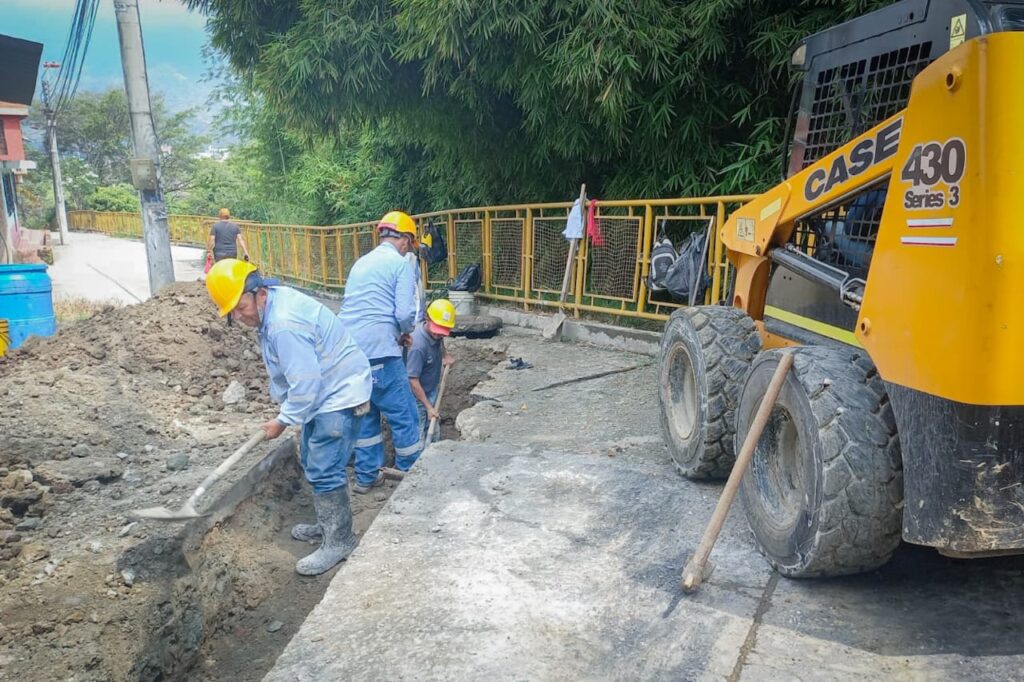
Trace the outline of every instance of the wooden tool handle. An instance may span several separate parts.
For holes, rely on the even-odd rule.
[[[439,409],[443,398],[450,369],[450,366],[445,366],[443,370],[437,397],[434,403],[434,408],[439,414]],[[424,449],[430,444],[438,422],[438,418],[432,418],[429,425],[427,435],[423,445]]]
[[[706,564],[712,549],[719,535],[743,476],[750,463],[759,440],[793,362],[793,354],[787,352],[782,354],[779,362],[734,464],[709,523],[695,553],[684,569],[682,579],[682,586],[685,592],[695,591],[703,579]]]
[[[243,457],[247,454],[255,447],[266,439],[266,434],[262,428],[252,435],[249,440],[245,443],[219,465],[214,471],[209,474],[195,491],[186,503],[186,506],[194,506],[206,491]]]

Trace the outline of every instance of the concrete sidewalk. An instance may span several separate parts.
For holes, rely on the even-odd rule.
[[[68,245],[60,246],[57,239],[53,239],[54,265],[48,269],[53,285],[55,299],[81,298],[97,302],[138,303],[150,298],[145,250],[142,242],[90,233],[70,233]],[[200,248],[172,246],[172,255],[176,281],[192,281],[202,276],[206,251]]]
[[[679,587],[679,570],[696,545],[721,486],[689,482],[675,474],[660,436],[652,358],[555,342],[511,330],[491,342],[535,365],[524,371],[498,369],[475,391],[486,399],[461,414],[457,422],[466,441],[440,443],[428,451],[392,497],[266,679],[276,681],[343,679],[445,680],[450,679],[538,680],[695,679],[763,680],[818,679],[1015,679],[1024,661],[1024,559],[1010,558],[966,562],[947,559],[930,550],[904,546],[889,565],[871,574],[836,580],[790,581],[773,574],[758,553],[739,504],[732,512],[713,555],[716,571],[698,594],[684,597]]]

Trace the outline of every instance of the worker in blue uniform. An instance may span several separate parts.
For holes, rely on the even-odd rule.
[[[229,315],[243,324],[257,329],[264,362],[268,371],[270,397],[280,405],[278,415],[261,426],[269,440],[279,437],[289,426],[301,427],[300,461],[306,477],[313,488],[317,524],[296,524],[291,533],[298,540],[321,541],[317,550],[297,562],[296,571],[303,575],[320,575],[347,557],[358,543],[353,532],[347,473],[362,416],[367,412],[371,388],[370,364],[333,313],[318,301],[294,289],[263,279],[253,264],[235,259],[223,259],[212,266],[205,284],[222,317]]]
[[[415,271],[405,256],[417,250],[416,226],[412,218],[403,212],[394,211],[384,215],[377,227],[381,241],[376,248],[356,261],[349,273],[339,316],[343,325],[369,360],[373,379],[370,411],[362,421],[355,449],[355,485],[352,491],[362,494],[383,483],[384,450],[380,416],[387,417],[396,454],[395,465],[399,470],[408,471],[420,454],[419,420],[415,399],[410,388],[403,360],[403,348],[409,345],[416,321],[418,304]]]

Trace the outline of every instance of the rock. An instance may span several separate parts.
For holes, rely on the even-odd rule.
[[[33,475],[29,470],[25,469],[10,472],[0,480],[0,488],[3,488],[18,491],[23,489],[33,481]]]
[[[209,375],[212,378],[228,378],[228,373],[224,368],[216,367],[210,370]]]
[[[22,545],[21,558],[27,563],[33,563],[49,557],[50,553],[43,545],[34,543],[27,543]]]
[[[125,460],[129,457],[129,454],[125,452],[117,452],[115,456],[120,460],[124,461]]]
[[[219,324],[215,323],[210,323],[207,328],[207,333],[211,340],[217,341],[223,338],[224,330]]]
[[[43,483],[50,486],[54,492],[69,492],[71,487],[79,487],[89,481],[97,481],[101,483],[111,482],[122,476],[124,472],[124,466],[121,461],[112,457],[107,458],[93,458],[43,462],[37,466],[35,472],[38,479]]]
[[[171,484],[165,484],[158,489],[159,495],[165,496],[170,494],[175,490],[175,486]]]
[[[0,544],[13,544],[21,541],[22,537],[20,534],[12,530],[0,530]]]
[[[225,390],[222,396],[223,402],[227,405],[234,405],[240,403],[245,400],[246,394],[246,390],[243,385],[236,381],[232,381]]]
[[[80,443],[75,445],[72,449],[71,454],[76,457],[82,458],[90,456],[92,453],[92,449],[88,444],[84,443]]]
[[[0,491],[0,508],[5,508],[10,510],[17,515],[23,515],[31,505],[37,502],[41,499],[43,493],[38,487],[32,486],[19,491],[8,490]]]
[[[94,540],[89,543],[87,548],[89,552],[94,554],[98,554],[102,552],[103,548],[103,544],[98,540]]]
[[[38,622],[31,625],[31,630],[34,635],[39,635],[48,633],[53,631],[55,627],[53,623],[45,622]]]
[[[283,627],[284,623],[279,620],[272,620],[267,626],[267,631],[272,633],[279,631]]]
[[[126,568],[121,571],[121,577],[124,584],[129,587],[133,587],[136,577],[135,571],[130,568]]]
[[[25,517],[16,525],[15,529],[18,531],[33,531],[37,529],[41,523],[41,519],[36,517]]]
[[[192,397],[198,397],[202,395],[203,389],[199,386],[193,386],[189,387],[186,391],[186,394]]]
[[[233,371],[237,371],[240,369],[241,365],[240,361],[234,358],[227,358],[225,361],[225,366],[228,370]]]
[[[99,481],[95,480],[91,480],[85,482],[81,487],[82,490],[86,492],[94,492],[100,489],[101,485]]]
[[[54,562],[48,562],[44,567],[43,571],[48,577],[53,575],[56,571],[58,564]]]
[[[378,502],[382,502],[387,500],[387,495],[379,492],[374,495],[374,500]]]
[[[180,471],[189,467],[190,463],[190,457],[186,454],[176,454],[167,459],[166,466],[169,471]]]
[[[145,452],[150,453],[154,452],[156,449],[155,445],[150,444],[146,444],[144,448]]]

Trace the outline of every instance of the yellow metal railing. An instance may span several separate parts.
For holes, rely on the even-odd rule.
[[[728,295],[731,273],[719,234],[728,212],[754,197],[749,195],[673,199],[606,201],[596,202],[595,218],[605,241],[601,247],[582,239],[571,267],[566,302],[558,303],[569,255],[569,243],[562,235],[572,202],[464,208],[414,215],[421,230],[433,223],[447,237],[448,261],[432,265],[423,275],[429,288],[443,288],[466,264],[479,263],[484,281],[477,296],[532,307],[562,307],[578,316],[583,312],[608,314],[626,317],[662,320],[681,304],[647,288],[651,251],[658,234],[663,231],[678,245],[687,235],[711,225],[711,237],[707,246],[707,269],[711,282],[704,302],[721,301]],[[254,261],[264,273],[316,289],[342,290],[352,263],[377,245],[375,222],[330,226],[267,224],[238,221]],[[141,238],[142,230],[139,214],[86,211],[69,212],[70,229],[98,232],[112,236]],[[204,246],[214,217],[169,215],[170,238],[174,243]]]

